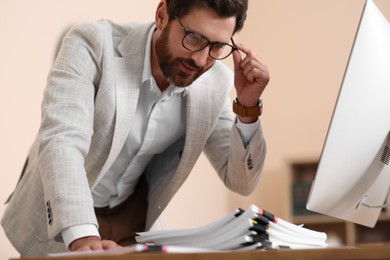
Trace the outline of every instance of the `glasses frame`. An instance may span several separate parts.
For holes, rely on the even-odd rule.
[[[177,16],[175,17],[184,33],[184,36],[182,40],[182,46],[186,49],[192,52],[197,52],[201,51],[207,47],[208,46],[210,46],[208,56],[209,54],[209,57],[215,60],[222,60],[226,58],[232,54],[237,49],[234,45],[235,45],[233,38],[230,39],[233,45],[230,44],[216,41],[211,41],[205,36],[201,34],[188,30],[183,24],[180,19]],[[193,50],[189,48],[185,45],[184,41],[189,34],[197,35],[200,38],[205,40],[206,44],[204,46],[197,50]],[[222,57],[214,57],[211,55],[211,51],[215,45],[220,44],[221,44],[227,46],[231,48],[231,51],[226,55]]]

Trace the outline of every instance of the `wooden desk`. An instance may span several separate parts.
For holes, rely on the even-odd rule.
[[[302,250],[288,250],[290,249],[277,250],[238,252],[183,254],[146,253],[141,253],[121,255],[97,255],[50,257],[33,257],[22,258],[25,260],[46,260],[50,259],[57,260],[217,260],[221,259],[226,260],[251,260],[255,259],[268,260],[280,260],[284,259],[293,260],[301,260],[312,259],[316,260],[323,259],[351,260],[353,259],[360,260],[385,259],[390,260],[390,244],[386,244],[384,245],[373,246],[355,247],[331,248],[324,249]]]

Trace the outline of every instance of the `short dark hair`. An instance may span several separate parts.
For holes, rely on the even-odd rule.
[[[236,17],[236,23],[233,34],[239,31],[243,28],[244,22],[247,16],[248,0],[166,0],[169,17],[169,20],[173,20],[177,17],[181,17],[190,13],[191,10],[196,7],[209,8],[213,10],[218,16],[223,17]]]

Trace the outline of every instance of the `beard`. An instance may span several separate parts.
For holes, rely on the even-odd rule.
[[[205,72],[209,69],[206,67],[199,67],[193,59],[180,58],[178,57],[174,58],[169,48],[168,43],[169,30],[170,26],[166,26],[161,32],[160,36],[157,40],[155,45],[155,49],[158,62],[163,74],[167,81],[176,86],[180,87],[184,87],[188,86]],[[180,68],[180,64],[184,64],[186,66],[197,70],[195,74],[190,74],[183,72]]]

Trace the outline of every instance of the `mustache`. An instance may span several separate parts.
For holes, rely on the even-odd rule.
[[[181,62],[185,64],[185,65],[194,69],[199,70],[202,68],[196,64],[196,62],[192,59],[185,59],[181,58],[180,61]]]

